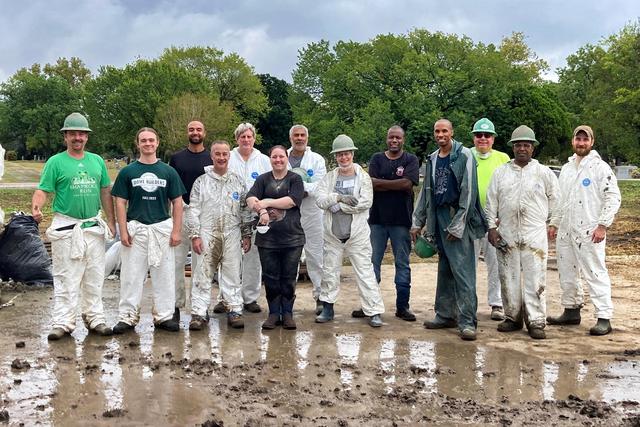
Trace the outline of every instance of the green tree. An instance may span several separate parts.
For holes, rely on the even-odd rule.
[[[292,111],[289,102],[289,84],[285,81],[277,78],[268,74],[259,74],[258,77],[264,88],[267,97],[269,112],[257,121],[256,127],[262,138],[262,143],[260,148],[264,151],[277,144],[288,146],[289,140],[289,136],[288,132],[293,123]]]
[[[229,102],[221,102],[212,95],[187,93],[172,99],[158,108],[155,121],[155,128],[160,133],[161,150],[165,159],[175,152],[183,148],[187,142],[186,128],[189,121],[200,120],[205,126],[207,137],[207,146],[215,140],[222,139],[232,143],[233,132],[240,119]]]

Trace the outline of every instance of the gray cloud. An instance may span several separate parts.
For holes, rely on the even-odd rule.
[[[640,4],[634,0],[599,2],[545,0],[522,2],[499,0],[481,2],[466,0],[454,2],[439,0],[382,0],[365,2],[353,0],[297,1],[293,0],[216,2],[202,0],[154,1],[94,0],[81,1],[59,0],[39,0],[24,2],[0,0],[3,13],[0,18],[0,81],[6,79],[18,69],[36,63],[54,62],[59,57],[79,56],[95,72],[100,65],[123,66],[139,57],[156,58],[168,46],[210,45],[222,49],[225,53],[237,52],[260,73],[267,73],[289,80],[296,63],[298,50],[310,42],[326,39],[332,42],[343,40],[365,41],[382,33],[402,34],[416,28],[467,35],[476,42],[496,43],[516,30],[523,32],[530,47],[554,68],[564,66],[565,57],[587,43],[596,43],[603,38],[618,31],[628,22],[636,21],[640,13]]]

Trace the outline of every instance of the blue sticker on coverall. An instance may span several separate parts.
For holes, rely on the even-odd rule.
[[[582,185],[586,187],[590,185],[591,181],[589,178],[585,178],[582,182]]]
[[[239,200],[239,193],[237,192],[233,192],[232,194],[232,198],[235,200]]]
[[[309,169],[306,171],[308,176],[311,177],[314,175],[314,171],[311,169]]]
[[[257,179],[258,175],[259,176],[258,172],[252,172],[251,176],[253,180]]]

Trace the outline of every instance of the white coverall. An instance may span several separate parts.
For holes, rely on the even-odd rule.
[[[353,207],[337,201],[339,194],[334,191],[338,174],[338,168],[327,173],[317,187],[317,206],[324,210],[323,219],[324,257],[323,276],[321,286],[320,301],[334,304],[338,297],[340,280],[340,272],[344,255],[348,256],[353,267],[360,296],[362,310],[366,316],[371,316],[384,313],[384,305],[371,260],[372,250],[370,239],[370,229],[368,224],[369,210],[373,202],[373,192],[371,178],[359,165],[354,164],[356,179],[353,194],[358,200],[358,204]],[[352,215],[350,238],[344,243],[334,236],[332,230],[332,224],[333,216],[330,208],[338,203],[342,212]]]
[[[499,219],[498,231],[506,246],[497,251],[499,273],[502,286],[502,300],[506,318],[515,322],[526,321],[529,328],[544,328],[546,315],[545,290],[548,249],[547,228],[547,220],[555,210],[559,193],[558,181],[554,173],[547,167],[532,159],[523,169],[512,160],[496,170],[491,180],[487,194],[486,214],[489,229],[496,228]]]
[[[245,228],[245,235],[250,236],[251,213],[246,207],[246,190],[244,180],[237,174],[230,171],[221,176],[214,172],[214,166],[207,166],[204,173],[194,183],[190,196],[190,208],[188,212],[187,229],[190,240],[195,237],[201,237],[204,251],[199,255],[194,252],[193,257],[198,258],[197,268],[193,271],[191,301],[191,313],[205,318],[211,299],[211,284],[213,275],[219,268],[223,276],[231,280],[220,283],[220,290],[231,311],[242,314],[243,304],[240,274],[242,256],[241,239],[241,225]]]
[[[575,155],[570,158],[568,163],[563,166],[559,179],[560,187],[560,198],[557,218],[552,218],[551,225],[558,228],[556,249],[557,249],[559,275],[562,294],[561,303],[563,307],[575,309],[583,306],[583,292],[581,278],[587,282],[591,299],[595,307],[595,317],[605,319],[612,319],[613,307],[611,297],[611,283],[605,263],[605,251],[606,239],[599,243],[592,242],[592,233],[598,225],[610,226],[621,204],[621,196],[615,175],[607,163],[602,160],[597,151],[593,150],[577,164]]]
[[[180,244],[174,247],[175,267],[174,265],[175,275],[175,301],[176,307],[183,308],[186,306],[187,301],[185,284],[186,286],[184,267],[185,269],[185,262],[188,254],[191,249],[191,240],[189,237],[187,230],[187,219],[189,215],[188,213],[190,206],[183,202],[183,222],[181,231],[182,235]],[[191,268],[192,274],[197,268],[197,259],[192,252],[191,261]]]
[[[304,249],[307,272],[313,285],[313,297],[317,300],[320,294],[320,288],[322,279],[323,257],[322,210],[316,205],[318,183],[323,179],[326,174],[326,166],[324,158],[307,147],[304,155],[301,161],[300,167],[306,171],[310,182],[304,181],[304,189],[307,195],[303,200],[300,207],[301,221],[301,225],[305,234],[305,242]],[[288,150],[290,156],[292,150],[290,147]]]
[[[261,268],[258,250],[255,244],[255,236],[256,232],[254,230],[251,240],[251,249],[242,255],[241,279],[242,287],[242,297],[245,305],[257,301],[260,295],[261,279]],[[234,172],[244,179],[246,189],[249,191],[255,182],[256,178],[262,174],[271,171],[271,166],[269,158],[254,147],[248,160],[245,163],[236,146],[231,152],[229,163],[229,171]],[[230,282],[234,279],[226,277],[223,271],[220,271],[218,280],[221,290],[234,285]],[[218,296],[218,301],[226,300],[226,296],[221,291]]]
[[[143,288],[147,278],[147,272],[150,272],[153,292],[153,318],[156,325],[172,318],[175,306],[174,261],[174,252],[169,243],[170,237],[173,227],[173,219],[169,218],[161,222],[147,225],[135,220],[130,221],[126,224],[128,232],[132,239],[132,247],[122,246],[121,263],[119,316],[118,320],[133,326],[137,324],[139,320]]]
[[[93,218],[79,220],[60,213],[55,213],[51,225],[46,231],[46,235],[51,242],[53,262],[54,297],[53,328],[60,328],[70,333],[75,330],[77,309],[80,305],[83,320],[88,328],[92,329],[105,321],[102,297],[102,289],[104,280],[105,240],[113,238],[108,227],[99,215]],[[82,222],[98,221],[97,227],[80,228]],[[59,231],[55,229],[72,225],[76,224],[73,229]]]

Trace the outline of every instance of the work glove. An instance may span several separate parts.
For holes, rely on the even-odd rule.
[[[357,205],[358,204],[358,200],[355,196],[349,195],[339,195],[338,197],[338,201],[346,204],[353,207]]]

